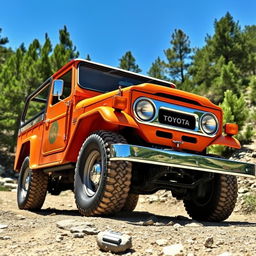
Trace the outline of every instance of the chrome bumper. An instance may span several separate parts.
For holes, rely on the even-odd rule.
[[[226,174],[249,177],[256,177],[256,170],[255,165],[250,163],[233,161],[225,159],[206,156],[187,153],[174,151],[170,150],[164,150],[152,148],[133,145],[125,144],[113,144],[111,147],[111,152],[110,160],[113,161],[124,160],[134,162],[166,166],[175,167],[185,169],[195,170],[209,172]]]

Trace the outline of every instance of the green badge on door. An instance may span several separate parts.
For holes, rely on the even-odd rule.
[[[50,128],[49,135],[49,140],[50,144],[54,144],[56,140],[58,133],[59,128],[58,123],[56,120],[55,122],[53,122]]]

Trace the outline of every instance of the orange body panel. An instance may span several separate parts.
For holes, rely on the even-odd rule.
[[[64,164],[76,161],[81,145],[90,133],[96,130],[102,130],[119,131],[127,128],[132,129],[134,134],[142,139],[147,143],[173,148],[177,150],[185,150],[197,152],[202,152],[210,145],[217,144],[238,148],[240,147],[239,142],[230,136],[223,137],[222,132],[222,110],[207,99],[206,98],[172,88],[174,86],[166,87],[147,83],[139,85],[127,87],[123,89],[119,101],[122,105],[122,111],[113,105],[113,99],[116,95],[120,95],[118,90],[102,94],[98,92],[81,88],[78,84],[78,77],[77,70],[80,60],[73,60],[53,75],[52,80],[58,79],[68,70],[72,70],[72,88],[71,93],[68,97],[54,105],[51,105],[53,95],[49,95],[47,108],[42,121],[25,130],[21,130],[18,137],[15,164],[14,169],[19,171],[23,160],[26,156],[30,155],[30,164],[32,169],[42,168]],[[140,97],[145,97],[166,103],[201,111],[210,112],[214,114],[218,120],[219,124],[219,129],[215,136],[211,137],[198,134],[193,134],[169,128],[149,125],[138,121],[133,111],[133,103]],[[169,133],[172,137],[171,139],[157,136],[157,132]],[[183,141],[183,136],[188,136],[194,142]],[[178,145],[175,141],[183,142]],[[179,99],[189,99],[183,101]]]

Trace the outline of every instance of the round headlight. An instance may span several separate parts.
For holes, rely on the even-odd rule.
[[[201,125],[202,129],[206,134],[211,135],[215,133],[217,131],[218,125],[216,117],[212,114],[206,114],[202,116],[201,121]]]
[[[143,99],[137,102],[134,109],[136,114],[138,118],[144,121],[148,121],[152,119],[154,117],[155,113],[155,108],[153,104],[149,100]]]

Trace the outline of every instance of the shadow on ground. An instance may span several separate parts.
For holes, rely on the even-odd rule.
[[[213,222],[197,222],[191,219],[184,216],[165,216],[161,215],[153,214],[149,212],[141,211],[135,211],[130,213],[124,212],[120,212],[113,215],[103,216],[99,216],[99,218],[116,220],[121,222],[125,222],[132,225],[141,226],[145,226],[145,222],[149,220],[153,220],[154,224],[153,226],[163,226],[170,225],[170,223],[176,224],[177,223],[183,226],[192,223],[198,223],[203,226],[224,227],[234,226],[239,227],[256,227],[256,222],[252,222],[242,221],[243,222],[235,221]],[[48,209],[43,209],[39,211],[35,212],[36,213],[43,216],[65,215],[66,216],[82,217],[78,210],[62,210],[54,208],[46,208]],[[90,218],[89,216],[85,218]]]

